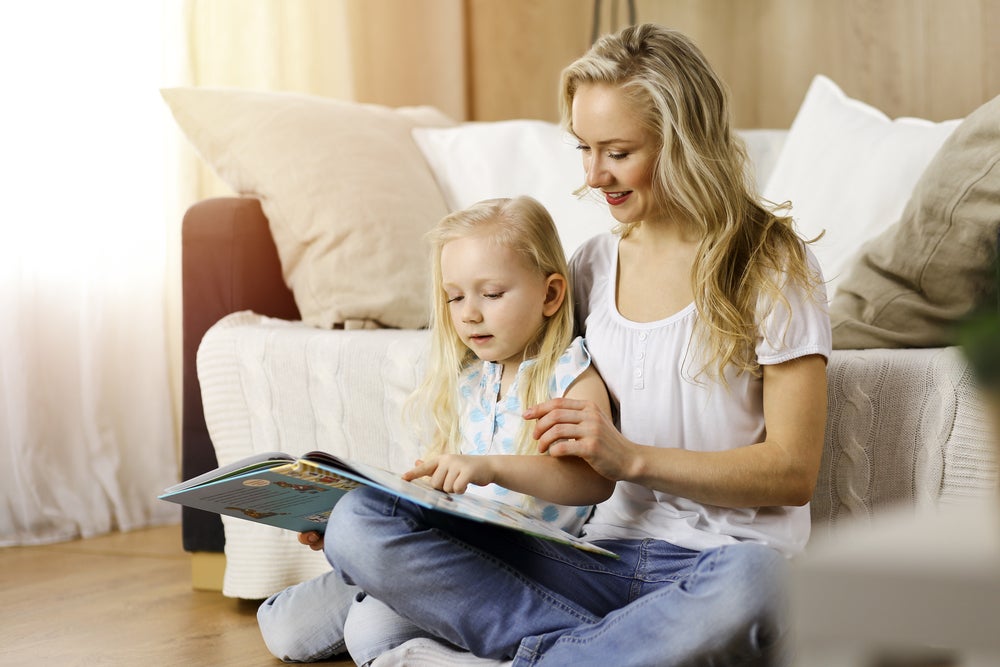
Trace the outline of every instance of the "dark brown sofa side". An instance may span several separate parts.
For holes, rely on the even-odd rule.
[[[191,206],[185,214],[182,227],[183,406],[182,423],[182,475],[187,479],[216,467],[217,459],[206,427],[196,366],[197,350],[204,334],[213,324],[229,313],[250,310],[268,316],[292,320],[301,319],[291,292],[284,283],[277,252],[259,201],[255,198],[223,197],[203,200]],[[223,552],[224,538],[221,521],[217,515],[184,507],[182,518],[183,547],[188,552]]]

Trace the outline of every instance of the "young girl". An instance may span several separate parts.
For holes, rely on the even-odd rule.
[[[513,658],[513,665],[679,665],[702,664],[779,665],[787,659],[783,587],[786,558],[802,550],[809,534],[809,506],[821,459],[826,409],[825,362],[832,346],[822,276],[789,218],[761,204],[748,174],[745,150],[732,131],[726,89],[698,49],[682,34],[654,25],[640,25],[606,37],[562,73],[563,122],[579,141],[587,187],[606,201],[619,225],[614,233],[593,238],[573,257],[572,273],[578,320],[597,368],[619,408],[619,428],[591,402],[567,397],[544,401],[524,411],[543,450],[552,458],[579,457],[617,485],[612,498],[598,506],[583,530],[586,538],[619,554],[618,561],[528,539],[511,542],[468,522],[444,525],[411,504],[365,490],[335,508],[329,526],[346,539],[328,551],[338,571],[434,635],[482,657]],[[389,665],[405,644],[377,663]],[[440,643],[442,656],[455,653]]]
[[[594,504],[609,497],[615,485],[577,457],[540,456],[531,425],[521,417],[525,407],[562,395],[591,402],[605,415],[610,415],[609,399],[581,338],[573,339],[574,317],[568,290],[566,262],[557,231],[547,211],[531,197],[487,200],[443,219],[429,235],[433,250],[432,343],[424,382],[415,393],[409,416],[429,415],[432,429],[426,454],[403,478],[427,477],[435,487],[450,493],[476,492],[522,508],[577,535]],[[276,595],[262,605],[258,619],[267,644],[274,654],[285,659],[312,660],[333,654],[341,645],[343,607],[352,596],[346,584],[328,575]],[[347,645],[354,660],[362,665],[405,639],[426,634],[373,599],[358,595],[346,621]],[[307,533],[300,539],[316,548],[323,542],[317,533]]]
[[[539,515],[577,534],[588,512],[579,508],[609,497],[614,485],[577,458],[540,457],[529,424],[521,416],[525,408],[553,397],[569,396],[598,401],[606,414],[611,414],[606,392],[581,339],[573,340],[574,321],[571,301],[567,297],[567,267],[555,225],[541,204],[528,196],[513,199],[489,200],[444,218],[429,235],[433,248],[433,335],[427,375],[416,396],[428,405],[435,424],[427,459],[403,476],[408,480],[428,475],[435,488],[462,493],[472,484],[482,488],[472,490],[527,509],[535,505],[534,497],[550,502],[537,508]],[[571,510],[557,508],[553,503],[576,506]]]

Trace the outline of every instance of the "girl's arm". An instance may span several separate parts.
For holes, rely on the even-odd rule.
[[[803,505],[811,499],[821,461],[827,406],[826,360],[817,354],[763,367],[763,405],[766,428],[766,440],[728,451],[706,452],[640,445],[627,440],[618,432],[611,421],[585,400],[555,399],[530,408],[524,416],[538,419],[534,433],[540,442],[540,451],[548,451],[552,457],[575,456],[583,459],[609,479],[629,481],[705,504],[732,507]]]
[[[609,498],[615,482],[598,473],[583,460],[574,456],[514,455],[467,455],[447,454],[427,461],[418,461],[415,467],[403,475],[404,479],[412,480],[421,477],[430,477],[431,485],[450,493],[463,493],[469,484],[483,486],[491,483],[553,503],[565,505],[590,505]],[[589,366],[576,380],[564,395],[576,401],[584,402],[610,421],[610,403],[605,386],[594,368]]]

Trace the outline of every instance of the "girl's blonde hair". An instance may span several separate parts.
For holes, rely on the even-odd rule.
[[[795,232],[786,206],[766,208],[758,198],[744,143],[732,131],[727,89],[697,47],[681,33],[653,24],[642,24],[602,38],[586,54],[562,71],[560,108],[563,125],[572,132],[572,102],[577,89],[583,84],[602,84],[617,87],[640,118],[644,128],[660,143],[651,186],[658,209],[679,217],[698,230],[702,240],[691,271],[699,326],[705,329],[707,340],[703,371],[724,381],[724,370],[732,364],[740,372],[760,373],[755,356],[759,303],[783,304],[781,275],[813,292],[819,280],[808,266],[803,242]],[[614,230],[624,238],[640,223],[627,223]]]
[[[413,396],[412,407],[421,406],[431,415],[434,431],[425,456],[458,451],[461,438],[460,430],[458,381],[462,371],[478,359],[462,341],[453,324],[442,282],[441,249],[451,241],[476,236],[484,238],[497,247],[513,251],[523,262],[544,277],[557,273],[565,279],[567,292],[555,313],[547,318],[530,345],[524,352],[525,359],[533,358],[535,362],[527,367],[519,386],[522,405],[527,406],[547,400],[551,394],[550,382],[558,360],[573,339],[572,300],[569,293],[567,261],[554,222],[546,209],[532,197],[523,196],[515,198],[489,199],[446,216],[427,235],[432,247],[432,267],[431,316],[432,344],[424,381]],[[530,430],[526,421],[521,430],[517,451],[521,453],[537,451],[537,443],[530,438]]]

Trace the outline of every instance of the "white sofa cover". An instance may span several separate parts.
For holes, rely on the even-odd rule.
[[[331,331],[242,311],[225,317],[207,333],[199,350],[198,366],[208,427],[221,466],[254,453],[278,450],[297,455],[317,448],[402,472],[416,457],[418,447],[400,416],[402,405],[423,370],[428,332],[405,330]],[[989,492],[996,483],[989,428],[968,367],[957,348],[899,350],[835,350],[828,366],[829,412],[822,468],[811,508],[815,535],[847,520],[871,521],[881,510],[901,505],[922,506],[953,502]],[[226,596],[258,599],[329,568],[322,555],[301,546],[291,532],[223,516],[227,561],[223,591]]]

